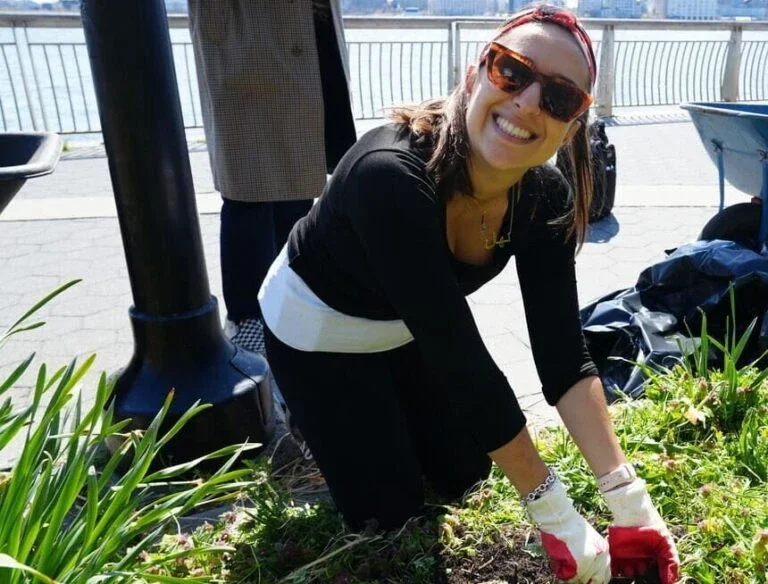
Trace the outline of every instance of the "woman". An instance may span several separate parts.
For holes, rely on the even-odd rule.
[[[456,498],[489,474],[492,459],[517,488],[538,528],[556,576],[570,582],[606,583],[612,575],[637,576],[656,564],[663,583],[676,582],[679,563],[672,538],[620,448],[609,419],[601,385],[584,344],[579,319],[574,266],[575,249],[584,240],[591,196],[586,124],[596,66],[589,38],[570,12],[542,6],[513,16],[498,32],[450,98],[396,111],[396,122],[370,131],[346,154],[311,213],[298,223],[260,290],[268,356],[279,385],[345,519],[357,528],[374,519],[380,527],[395,528],[422,508],[425,481],[440,494]],[[607,542],[576,512],[562,484],[540,458],[527,431],[525,418],[507,381],[486,351],[464,297],[499,273],[515,254],[533,352],[548,402],[555,406],[596,476],[615,520]],[[576,185],[571,209],[568,181],[547,161],[563,146],[574,158]]]

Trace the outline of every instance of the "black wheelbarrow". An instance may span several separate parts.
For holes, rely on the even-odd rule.
[[[699,239],[706,240],[719,239],[733,241],[760,252],[764,250],[768,236],[768,179],[768,104],[704,103],[690,103],[681,105],[689,114],[710,157],[717,167],[719,176],[720,210],[703,228]],[[726,180],[733,186],[751,197],[751,201],[724,207],[724,189]]]
[[[56,134],[44,132],[25,132],[21,133],[0,133],[0,214],[27,180],[33,178],[50,174],[54,169],[58,161],[62,148],[61,138]]]

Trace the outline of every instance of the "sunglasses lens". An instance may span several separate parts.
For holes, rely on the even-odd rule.
[[[538,79],[542,82],[541,108],[554,118],[564,122],[568,122],[575,118],[590,100],[589,96],[576,86],[558,78],[539,74],[526,62],[525,58],[504,47],[493,45],[487,55],[488,75],[492,83],[501,90],[513,94],[523,91]]]
[[[492,77],[492,81],[501,89],[508,92],[516,92],[524,89],[534,81],[534,73],[526,64],[510,56],[498,52],[493,60],[493,65],[490,70]]]
[[[555,118],[562,121],[569,121],[573,119],[578,111],[582,108],[585,98],[584,94],[577,88],[566,82],[550,81],[542,92],[542,108]]]

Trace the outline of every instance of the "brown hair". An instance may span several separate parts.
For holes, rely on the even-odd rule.
[[[561,221],[568,223],[568,235],[576,237],[578,250],[580,249],[587,237],[590,210],[593,198],[593,182],[591,148],[589,136],[589,110],[578,119],[579,127],[570,142],[562,146],[558,152],[558,157],[565,156],[567,161],[567,168],[570,172],[566,174],[565,178],[571,186],[573,204],[568,214]]]
[[[455,192],[471,196],[474,192],[469,172],[469,141],[466,119],[469,96],[461,82],[447,98],[437,98],[413,105],[405,105],[392,108],[390,118],[410,132],[412,145],[429,159],[425,168],[436,184],[438,194],[443,201],[447,201]],[[572,188],[572,206],[567,214],[555,221],[568,226],[568,237],[575,237],[579,250],[587,237],[589,213],[593,195],[591,150],[589,139],[589,110],[578,119],[579,127],[571,141],[561,147],[558,156],[566,156],[569,163],[570,175],[565,177]]]
[[[412,145],[429,157],[426,167],[427,172],[436,184],[439,195],[445,202],[456,192],[471,196],[474,190],[468,170],[469,144],[468,133],[466,125],[466,114],[469,96],[460,83],[448,97],[429,100],[417,105],[394,107],[390,116],[394,121],[410,130]]]

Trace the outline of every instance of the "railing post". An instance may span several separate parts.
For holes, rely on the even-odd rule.
[[[32,72],[39,103],[41,109],[42,125],[42,130],[48,131],[49,130],[48,126],[46,108],[42,93],[40,82],[37,73],[27,30],[26,24],[23,29],[24,33],[24,38],[30,65]]]
[[[22,56],[19,44],[19,38],[17,34],[17,26],[14,24],[12,28],[17,57],[19,64],[22,80],[23,87],[32,124],[35,131],[39,130],[36,112],[32,102],[29,87],[26,71],[26,67],[22,61]]]
[[[446,90],[444,93],[450,93],[452,89],[452,85],[454,80],[454,53],[453,22],[449,22],[447,32],[448,37],[447,40],[447,61]]]
[[[453,36],[454,48],[453,82],[451,92],[461,81],[462,72],[461,51],[461,40],[460,23],[457,22],[452,23],[454,32]]]
[[[598,80],[598,86],[596,90],[596,112],[599,117],[607,117],[612,115],[614,82],[614,55],[615,51],[614,38],[615,34],[613,25],[608,25],[603,29],[600,50]]]
[[[725,67],[721,89],[721,99],[726,102],[734,102],[739,100],[739,89],[740,67],[742,47],[742,26],[736,26],[732,29],[727,51]]]

